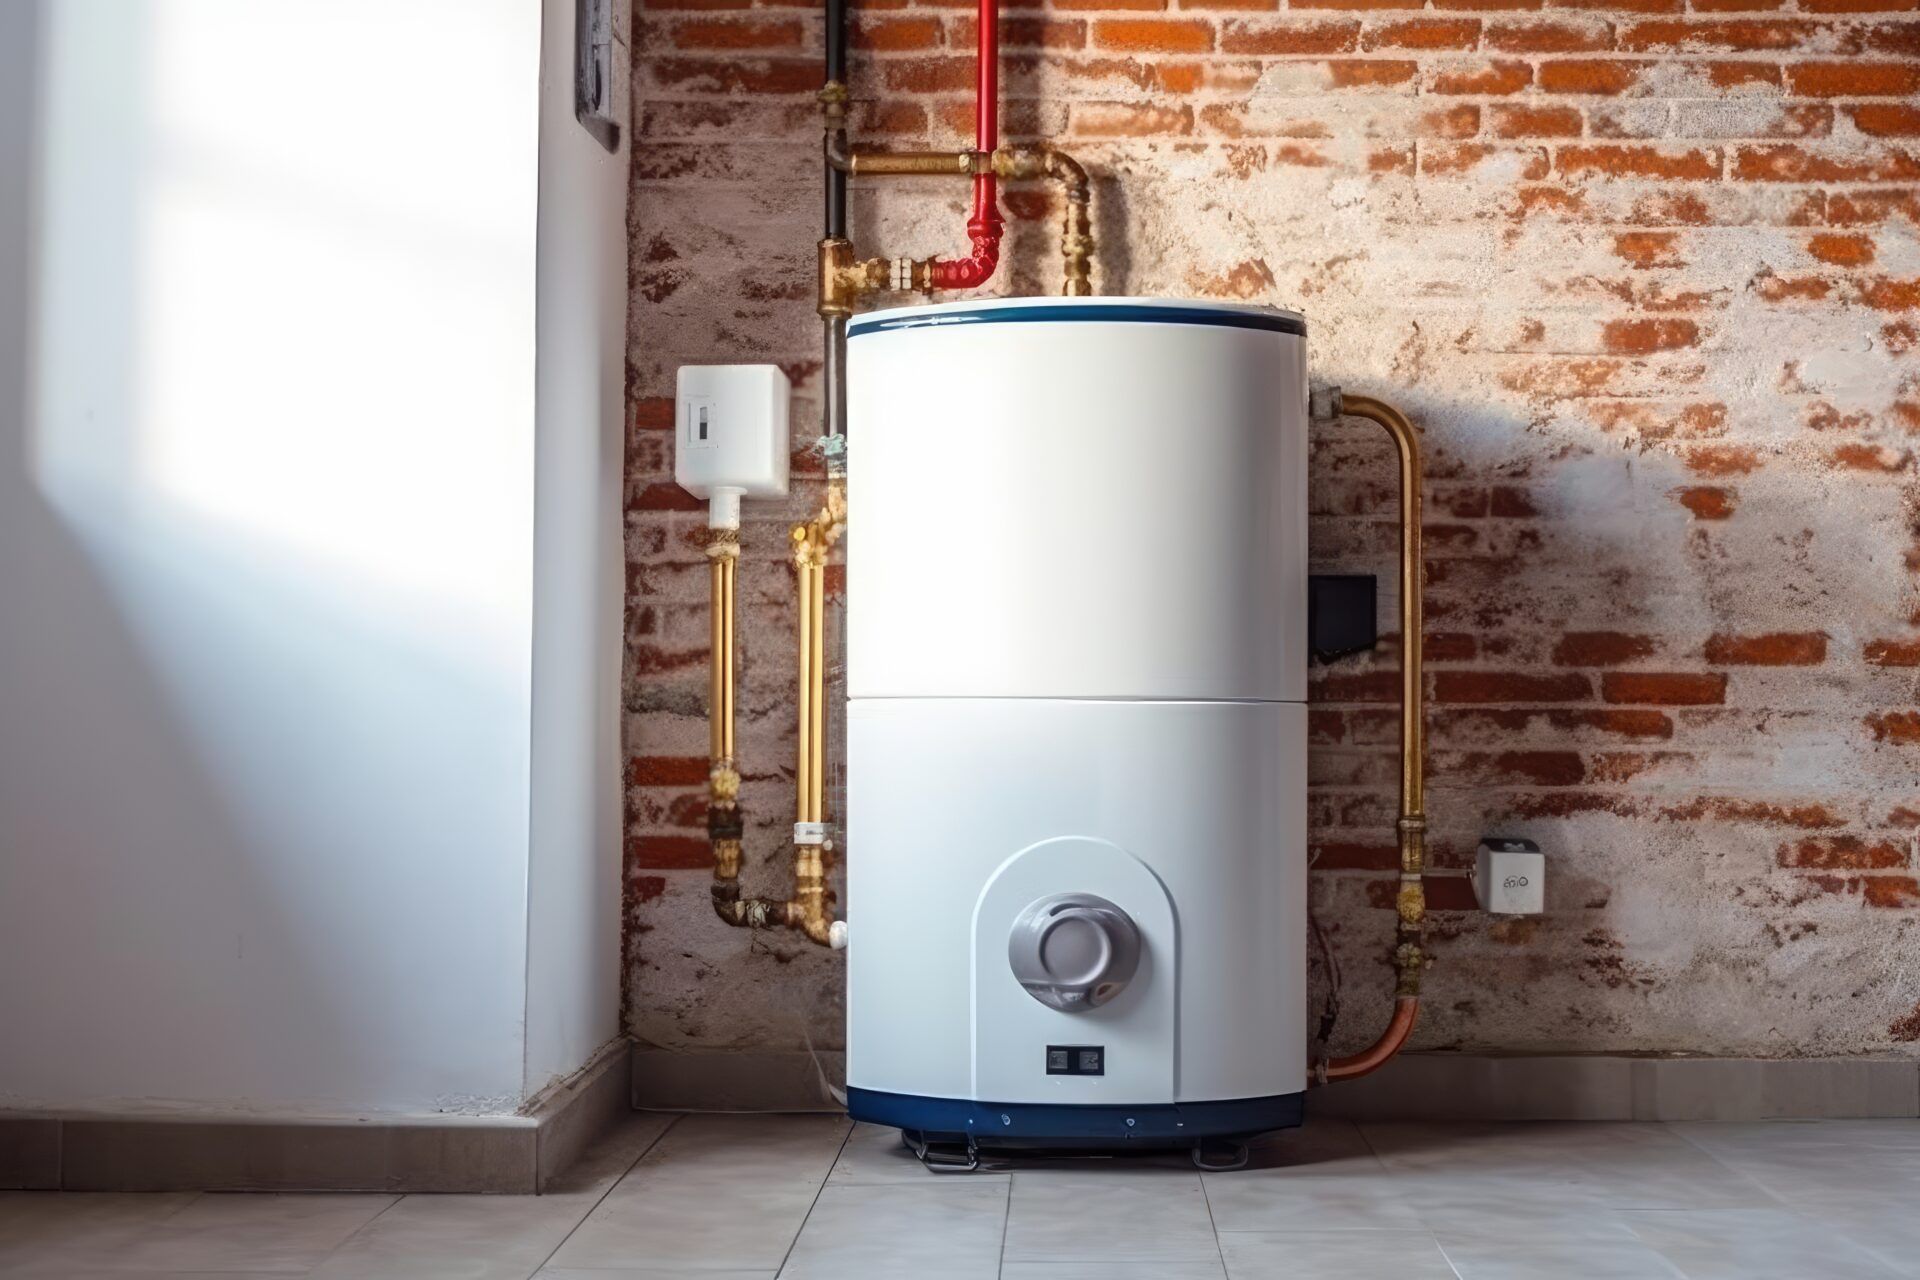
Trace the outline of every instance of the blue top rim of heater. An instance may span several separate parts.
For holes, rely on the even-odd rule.
[[[848,329],[849,337],[898,330],[995,323],[1066,322],[1120,322],[1177,324],[1256,329],[1305,337],[1305,320],[1297,315],[1269,308],[1152,301],[1072,301],[1054,299],[1021,303],[996,300],[985,305],[961,303],[930,307],[913,307],[877,312],[851,320]]]

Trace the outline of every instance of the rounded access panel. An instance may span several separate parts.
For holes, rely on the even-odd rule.
[[[1009,963],[1018,981],[1038,1001],[1061,1012],[1078,1013],[1106,1004],[1121,993],[1138,970],[1140,934],[1132,918],[1116,904],[1093,894],[1057,894],[1036,900],[1021,912],[1009,934]]]

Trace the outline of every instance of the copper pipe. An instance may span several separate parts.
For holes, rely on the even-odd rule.
[[[795,549],[797,597],[798,674],[797,689],[796,822],[815,821],[810,809],[809,799],[812,793],[812,709],[813,684],[811,630],[812,605],[811,600],[812,577],[806,566],[806,526],[795,526],[792,532]]]
[[[1326,1065],[1323,1080],[1330,1081],[1355,1078],[1369,1073],[1383,1065],[1401,1050],[1409,1037],[1416,1021],[1419,1003],[1417,997],[1397,997],[1389,1025],[1376,1041],[1360,1053],[1330,1060]]]
[[[1393,1017],[1382,1035],[1363,1052],[1326,1061],[1318,1076],[1325,1081],[1353,1078],[1374,1071],[1399,1052],[1409,1038],[1417,1017],[1421,975],[1427,961],[1423,949],[1424,915],[1424,720],[1422,658],[1423,635],[1423,563],[1421,513],[1421,478],[1418,431],[1404,415],[1388,403],[1368,396],[1342,396],[1336,389],[1330,412],[1366,418],[1385,428],[1396,444],[1399,464],[1401,544],[1400,583],[1401,673],[1400,814],[1397,824],[1400,859],[1395,950],[1396,1002]]]
[[[722,701],[720,757],[731,762],[735,752],[734,746],[736,687],[735,673],[736,665],[734,639],[736,634],[737,566],[739,558],[735,555],[722,559],[724,577],[723,600],[723,667],[725,678],[722,684]]]
[[[726,560],[716,554],[710,558],[710,687],[709,693],[710,762],[716,764],[726,757],[724,721],[725,687],[731,675],[725,649],[726,639],[724,597],[726,589]]]
[[[809,728],[810,746],[813,762],[811,774],[810,821],[824,821],[825,762],[826,758],[825,734],[827,699],[825,684],[826,671],[825,612],[825,569],[823,548],[821,556],[809,569],[813,580],[809,594],[811,606],[808,623],[813,658],[811,667],[812,691],[810,701],[812,716]]]

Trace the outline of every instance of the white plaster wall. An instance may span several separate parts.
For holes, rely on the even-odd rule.
[[[618,1032],[621,845],[620,641],[624,600],[624,557],[620,534],[627,285],[628,134],[623,127],[618,152],[608,153],[574,118],[575,0],[546,0],[541,54],[536,400],[532,818],[529,883],[526,1078],[532,1092],[575,1069]],[[625,107],[629,59],[625,5],[619,5],[615,61],[618,106]]]
[[[552,491],[535,428],[572,414],[597,441],[601,383],[572,401],[537,388],[536,325],[555,324],[568,294],[536,283],[541,268],[541,6],[531,0],[43,0],[0,9],[0,426],[0,1105],[335,1111],[509,1111],[546,1078],[577,1066],[613,1025],[616,953],[537,960],[570,927],[583,954],[599,929],[580,886],[617,840],[550,814],[595,785],[581,782],[535,818],[534,743],[607,736],[567,703],[535,716],[535,648],[587,644],[590,609],[535,627],[536,579],[580,543],[536,535],[536,452],[545,507],[602,499]],[[591,462],[551,470],[557,484],[593,480]]]

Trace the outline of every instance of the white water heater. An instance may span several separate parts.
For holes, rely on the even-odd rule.
[[[1304,320],[1266,307],[1136,299],[1060,298],[962,302],[873,312],[850,322],[847,374],[850,546],[847,606],[849,1108],[855,1118],[982,1145],[1186,1144],[1298,1124],[1306,1078],[1306,378]]]

